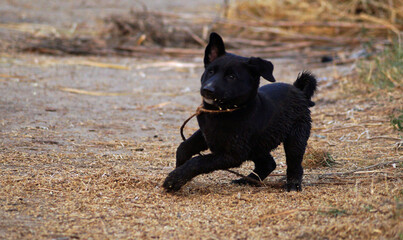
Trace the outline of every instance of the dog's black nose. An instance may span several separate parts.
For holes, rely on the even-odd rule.
[[[208,98],[213,98],[214,96],[214,88],[210,85],[206,85],[208,86],[204,86],[201,90],[201,95]]]

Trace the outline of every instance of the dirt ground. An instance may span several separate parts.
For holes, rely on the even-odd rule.
[[[312,108],[313,128],[307,152],[324,151],[330,154],[337,164],[331,167],[306,167],[302,193],[288,193],[283,190],[285,163],[284,153],[281,147],[274,152],[278,166],[273,175],[264,181],[265,187],[237,186],[228,183],[237,176],[221,171],[196,177],[176,194],[167,194],[161,187],[163,180],[174,167],[176,148],[181,141],[179,129],[183,121],[194,112],[201,100],[198,93],[200,76],[202,72],[202,56],[192,59],[158,57],[154,58],[51,56],[4,51],[0,53],[0,239],[270,239],[403,239],[402,135],[390,123],[390,114],[403,107],[402,90],[381,90],[365,95],[351,91],[348,81],[357,64],[353,63],[337,66],[325,64],[312,66],[300,59],[275,58],[271,60],[275,67],[274,74],[278,82],[292,82],[301,70],[310,68],[319,78],[319,90],[314,99],[317,105]],[[83,29],[95,26],[100,17],[122,12],[139,4],[135,1],[119,1],[112,6],[108,1],[53,2],[51,1],[1,1],[0,21],[9,23],[24,21],[62,27],[70,26],[73,20],[85,25]],[[195,2],[184,4],[180,1],[147,1],[148,7],[165,11],[196,11]],[[18,32],[0,27],[0,39],[7,40],[14,39]],[[248,174],[253,166],[248,162],[236,171]],[[186,129],[187,136],[198,127],[193,119]],[[211,14],[221,1],[210,1],[213,6],[202,13]],[[43,9],[49,3],[51,11]]]

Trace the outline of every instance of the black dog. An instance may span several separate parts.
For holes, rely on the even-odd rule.
[[[255,165],[254,173],[251,173],[248,177],[258,180],[263,180],[276,168],[276,164],[270,152],[283,142],[286,155],[287,171],[287,180],[286,187],[287,191],[301,191],[301,185],[303,170],[301,165],[311,128],[311,120],[309,107],[315,104],[310,100],[316,89],[316,80],[314,76],[306,71],[300,74],[294,84],[276,83],[267,85],[259,88],[260,76],[271,82],[275,82],[272,63],[259,58],[247,58],[228,53],[226,53],[223,39],[216,33],[211,33],[208,45],[205,50],[204,62],[205,70],[201,78],[201,94],[203,98],[203,108],[214,110],[223,110],[222,113],[203,113],[197,116],[200,129],[178,147],[176,155],[176,169],[170,173],[163,184],[164,188],[169,191],[176,191],[197,175],[230,168],[239,167],[245,160],[252,160]],[[201,156],[192,156],[209,148],[213,153]],[[253,183],[244,179],[233,181],[240,184]]]

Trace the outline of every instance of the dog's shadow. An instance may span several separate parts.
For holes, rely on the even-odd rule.
[[[263,181],[261,186],[243,185],[236,184],[229,182],[224,182],[224,181],[216,183],[200,181],[193,181],[184,186],[180,191],[172,193],[177,196],[192,196],[196,195],[201,196],[212,195],[210,194],[217,195],[228,196],[235,195],[241,193],[255,194],[260,192],[281,193],[287,192],[285,189],[285,180],[281,179],[279,180]]]

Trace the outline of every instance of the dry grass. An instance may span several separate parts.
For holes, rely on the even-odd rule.
[[[402,93],[400,88],[380,90],[369,95],[343,91],[344,88],[359,87],[359,83],[349,78],[343,78],[329,89],[323,82],[315,99],[317,104],[312,110],[313,128],[307,153],[308,162],[311,154],[315,164],[323,164],[323,160],[329,160],[328,152],[337,163],[330,168],[309,164],[305,172],[303,193],[288,193],[283,190],[285,166],[284,154],[280,148],[274,152],[278,165],[273,177],[266,179],[263,187],[235,186],[228,183],[236,177],[222,171],[197,177],[176,194],[166,194],[161,187],[161,183],[174,164],[175,139],[140,139],[133,141],[118,139],[113,141],[58,145],[54,151],[40,151],[41,146],[54,144],[48,141],[27,141],[25,135],[43,140],[45,132],[39,129],[7,131],[0,132],[1,140],[12,139],[17,145],[10,145],[9,141],[2,141],[0,157],[0,217],[0,238],[11,239],[124,239],[129,238],[198,239],[203,238],[226,239],[263,239],[267,238],[284,239],[298,238],[303,239],[398,239],[402,234],[402,199],[402,149],[396,146],[401,142],[399,131],[390,124],[389,114],[402,104]],[[97,154],[105,150],[112,151],[127,150],[130,154]],[[251,170],[252,164],[245,164],[239,171],[245,175]],[[378,163],[388,163],[356,172],[350,171]]]
[[[318,180],[308,175],[305,178],[306,186],[303,193],[287,193],[278,187],[275,181],[267,181],[268,187],[258,188],[232,186],[228,184],[228,178],[222,172],[209,176],[202,176],[193,181],[180,192],[174,195],[164,193],[160,187],[161,182],[171,168],[165,167],[172,162],[173,155],[167,160],[159,158],[159,146],[135,144],[132,146],[145,147],[146,151],[115,159],[90,154],[66,153],[32,154],[8,151],[2,154],[1,187],[1,210],[2,219],[0,236],[8,239],[57,238],[171,238],[175,239],[204,238],[268,238],[287,239],[297,237],[305,239],[330,238],[396,238],[401,230],[401,165],[396,169],[390,166],[373,172],[363,173],[339,179]],[[353,160],[349,164],[363,164]],[[173,146],[166,150],[172,154]]]
[[[270,27],[277,28],[278,32],[288,33],[292,35],[301,34],[315,36],[324,36],[337,38],[348,37],[373,37],[371,38],[385,37],[385,34],[393,33],[395,38],[403,28],[403,5],[402,1],[394,0],[389,1],[373,0],[354,0],[356,1],[346,0],[341,1],[333,0],[315,0],[299,1],[289,0],[285,1],[265,0],[257,0],[253,1],[238,1],[230,6],[228,13],[229,19],[240,19],[253,22],[254,21]]]
[[[304,168],[312,169],[322,167],[331,167],[338,163],[335,160],[332,156],[332,154],[325,149],[313,149],[309,147],[308,146],[306,153],[305,153],[303,162],[304,164]]]

